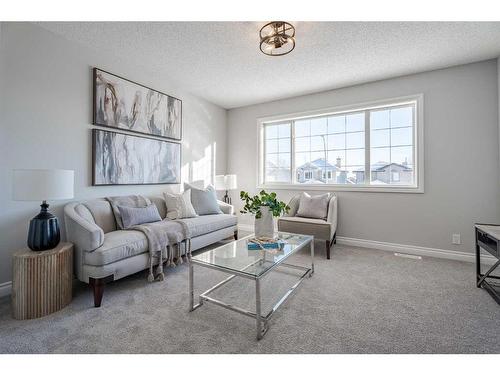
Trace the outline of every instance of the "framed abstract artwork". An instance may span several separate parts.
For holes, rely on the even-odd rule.
[[[92,129],[92,167],[93,175],[92,182],[93,186],[104,185],[127,185],[150,184],[180,184],[181,166],[181,144],[167,141],[97,129]]]
[[[93,124],[120,129],[176,140],[182,140],[182,101],[176,98],[126,79],[94,67],[93,72]]]

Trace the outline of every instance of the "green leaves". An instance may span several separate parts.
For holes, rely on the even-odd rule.
[[[245,191],[240,191],[240,197],[245,203],[244,208],[239,212],[244,213],[249,213],[254,214],[257,219],[261,218],[262,214],[260,210],[261,206],[265,206],[269,207],[274,217],[278,217],[285,213],[289,211],[290,207],[283,202],[276,199],[276,192],[267,193],[263,189],[259,194],[252,197]]]

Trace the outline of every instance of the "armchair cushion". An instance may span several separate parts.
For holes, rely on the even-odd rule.
[[[306,235],[312,235],[318,240],[330,240],[333,236],[332,230],[332,226],[327,221],[320,219],[307,218],[299,217],[283,217],[278,220],[278,230],[284,232],[305,234]]]
[[[326,219],[307,218],[295,216],[295,212],[298,210],[300,195],[297,195],[292,198],[289,203],[290,209],[289,213],[278,219],[278,230],[285,232],[313,235],[318,240],[326,240],[330,241],[336,233],[337,227],[338,200],[336,195],[332,193],[329,198],[328,205],[327,215]]]
[[[315,196],[310,196],[307,192],[302,192],[298,209],[296,216],[307,218],[326,219],[330,195],[329,193],[324,194]]]

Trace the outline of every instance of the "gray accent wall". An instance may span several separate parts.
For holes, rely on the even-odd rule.
[[[126,59],[83,47],[30,23],[2,23],[0,27],[0,194],[0,284],[11,280],[11,253],[17,249],[25,246],[29,220],[39,212],[39,202],[12,202],[12,168],[58,168],[75,170],[75,199],[84,199],[109,195],[144,194],[160,194],[166,190],[179,190],[179,185],[120,186],[91,187],[91,143],[92,115],[92,67],[98,67],[182,99],[183,121],[182,181],[187,181],[210,178],[212,174],[224,174],[226,166],[226,110],[189,94],[173,83],[167,72],[147,70],[148,56],[144,56],[144,67],[132,65]],[[62,220],[62,209],[65,202],[50,202],[52,211]]]
[[[228,110],[228,173],[238,174],[239,189],[255,193],[257,189],[257,157],[248,157],[257,154],[257,118],[321,109],[424,93],[425,194],[358,192],[339,192],[339,217],[338,236],[458,251],[469,253],[473,251],[474,232],[472,227],[475,222],[500,222],[499,175],[499,111],[497,59],[417,74],[283,100]],[[276,190],[280,199],[287,201],[301,190]],[[452,233],[461,233],[462,245],[451,244]],[[240,223],[253,225],[253,218],[242,215]],[[241,204],[234,191],[232,201],[238,203],[238,212]]]

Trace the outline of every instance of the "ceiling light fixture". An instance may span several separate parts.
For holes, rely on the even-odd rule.
[[[265,54],[271,56],[281,56],[290,53],[295,47],[295,30],[294,26],[287,22],[281,21],[273,21],[263,26],[260,31],[260,50]]]

